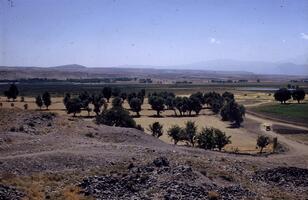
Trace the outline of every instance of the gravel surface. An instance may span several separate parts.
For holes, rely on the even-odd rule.
[[[185,199],[189,200],[204,199],[212,199],[211,192],[217,194],[222,199],[254,198],[257,195],[239,185],[235,185],[227,187],[221,187],[216,185],[206,177],[198,172],[194,171],[191,167],[182,165],[174,166],[169,165],[169,161],[164,157],[155,158],[153,162],[146,165],[136,166],[132,162],[128,167],[129,171],[126,173],[119,173],[111,175],[87,177],[78,185],[83,189],[82,191],[86,196],[91,195],[98,199],[161,199],[171,200],[172,199]]]

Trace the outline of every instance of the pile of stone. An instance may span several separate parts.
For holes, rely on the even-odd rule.
[[[304,187],[308,187],[308,169],[299,168],[295,167],[277,167],[279,168],[275,168],[256,172],[254,179],[257,180],[276,185],[281,186],[287,186]]]
[[[200,173],[194,171],[191,167],[182,165],[174,166],[170,166],[169,161],[164,157],[159,157],[149,164],[141,166],[136,166],[135,163],[131,163],[128,167],[127,173],[118,173],[110,175],[88,177],[83,180],[79,185],[83,194],[87,196],[92,196],[97,199],[109,199],[113,200],[118,199],[163,199],[170,200],[181,199],[190,200],[213,199],[238,199],[255,196],[255,194],[239,186],[229,187],[220,187],[214,184],[206,177]]]
[[[19,200],[23,198],[25,196],[24,193],[21,192],[16,189],[16,188],[3,185],[4,184],[0,184],[0,199],[3,200]]]
[[[31,134],[40,134],[40,131],[36,131],[40,128],[44,128],[45,129],[52,126],[52,122],[54,117],[54,114],[50,113],[44,113],[37,115],[30,117],[32,118],[25,119],[23,125],[19,127],[19,131]]]

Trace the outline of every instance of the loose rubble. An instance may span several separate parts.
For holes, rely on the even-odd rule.
[[[295,167],[277,167],[279,168],[275,168],[261,171],[257,171],[254,177],[255,180],[261,181],[272,184],[280,186],[285,186],[304,187],[308,187],[308,169],[299,168]]]
[[[16,189],[17,188],[7,186],[0,184],[0,199],[3,200],[19,200],[23,198],[25,196],[24,193],[21,192]]]
[[[52,126],[52,122],[54,117],[54,114],[52,113],[41,113],[43,114],[32,116],[31,118],[25,119],[23,125],[20,126],[17,131],[23,132],[31,134],[41,134],[42,132],[37,130],[40,128],[38,127],[44,128],[48,128]]]
[[[171,166],[167,158],[163,157],[155,158],[153,162],[143,166],[136,166],[132,162],[128,167],[128,173],[120,173],[97,177],[99,176],[87,177],[79,185],[82,189],[82,193],[87,196],[92,196],[98,199],[109,199],[113,200],[120,199],[163,199],[167,200],[184,199],[189,200],[214,199],[209,194],[212,192],[218,193],[220,199],[237,199],[247,197],[254,197],[255,194],[243,188],[239,185],[235,185],[230,187],[220,187],[216,185],[205,176],[198,172],[195,172],[191,167],[182,165],[175,166]]]

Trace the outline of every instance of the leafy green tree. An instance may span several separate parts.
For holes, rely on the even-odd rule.
[[[209,92],[211,93],[206,94],[207,97],[206,102],[209,106],[210,105],[212,111],[216,114],[218,114],[219,113],[221,108],[223,107],[224,103],[224,99],[219,93],[213,92]]]
[[[176,125],[173,125],[173,126],[169,128],[167,132],[169,137],[170,137],[173,139],[175,146],[179,141],[183,140],[183,139],[184,133],[183,135],[183,130],[180,126]]]
[[[199,148],[208,149],[214,149],[215,147],[214,133],[213,129],[207,128],[203,128],[201,132],[201,133],[196,136],[196,140]]]
[[[109,101],[112,95],[112,89],[109,87],[104,87],[102,92],[104,97],[105,99],[106,97],[108,104],[109,102]]]
[[[222,119],[223,120],[229,120],[230,122],[234,122],[233,126],[234,125],[236,127],[240,127],[241,123],[244,121],[243,117],[245,114],[245,108],[243,105],[239,105],[239,104],[234,101],[236,100],[230,100],[222,109],[220,115],[221,113]]]
[[[262,135],[260,135],[257,139],[257,145],[260,149],[260,155],[262,152],[264,147],[265,148],[270,142],[269,137]]]
[[[305,99],[305,91],[303,89],[299,88],[298,88],[292,92],[293,101],[294,100],[296,100],[299,104],[300,102],[301,101]]]
[[[165,102],[163,98],[158,96],[151,96],[149,99],[149,103],[151,106],[151,108],[157,112],[157,116],[160,116],[160,112],[164,110],[165,105],[164,102]]]
[[[165,99],[165,104],[167,107],[167,109],[175,111],[174,112],[175,116],[177,116],[176,108],[176,104],[175,97],[169,96]]]
[[[40,109],[41,111],[41,107],[43,106],[43,101],[41,96],[39,94],[36,98],[36,104]]]
[[[80,113],[81,111],[82,105],[82,101],[77,97],[71,99],[67,102],[66,106],[67,112],[69,114],[73,113],[74,118],[76,115],[76,113]]]
[[[194,97],[193,95],[189,97],[189,103],[188,101],[190,109],[190,110],[194,111],[196,114],[197,116],[199,113],[202,109],[202,105],[201,101],[199,97],[195,95]],[[191,116],[191,113],[190,114]]]
[[[149,129],[147,130],[151,131],[152,135],[153,136],[158,138],[163,135],[163,125],[162,125],[158,122],[154,122],[154,123],[149,125]]]
[[[129,112],[122,107],[113,107],[107,110],[104,110],[101,114],[96,117],[96,122],[99,124],[104,124],[110,126],[118,126],[122,127],[137,128],[136,123],[133,118],[129,115]]]
[[[130,93],[127,95],[127,101],[129,102],[132,100],[130,99],[137,98],[137,94],[134,92]]]
[[[17,97],[19,93],[19,91],[16,85],[14,84],[12,84],[9,89],[9,94],[10,92],[11,97],[13,100],[14,102]]]
[[[100,115],[99,114],[101,111],[101,107],[104,106],[104,110],[106,110],[108,106],[108,105],[105,99],[102,95],[92,95],[92,103],[94,107],[93,111],[94,111],[96,115]]]
[[[115,107],[122,107],[123,102],[122,98],[118,97],[115,97],[112,101],[112,106]]]
[[[78,96],[81,101],[82,105],[82,108],[86,110],[89,108],[89,105],[92,100],[92,99],[88,92],[86,91],[83,92]]]
[[[220,130],[215,128],[212,128],[212,129],[214,133],[214,135],[215,147],[218,148],[219,151],[221,151],[224,146],[231,143],[231,139],[230,141],[231,136],[226,136],[226,134]]]
[[[281,102],[281,104],[284,103],[290,99],[291,99],[291,93],[288,89],[284,88],[282,88],[278,90],[274,93],[274,96],[275,100]]]
[[[140,116],[140,114],[142,103],[140,99],[136,97],[132,98],[129,102],[129,105],[132,111],[135,112],[136,112],[137,116]]]
[[[137,93],[137,97],[141,100],[142,104],[144,103],[145,91],[143,88],[142,90]]]
[[[204,95],[200,92],[195,92],[197,93],[193,93],[190,97],[194,97],[198,99],[199,99],[200,102],[203,106],[206,102],[205,101]]]
[[[19,93],[19,91],[16,85],[13,83],[13,85],[12,83],[7,91],[4,91],[4,95],[6,96],[8,100],[13,99],[14,102],[17,97]]]
[[[223,101],[220,99],[214,99],[211,103],[211,110],[216,114],[218,114],[223,106]]]
[[[175,107],[176,107],[180,114],[181,117],[183,114],[183,112],[184,108],[183,110],[184,102],[182,97],[176,97],[174,101],[175,101],[174,104],[175,102]]]
[[[211,95],[212,97],[211,92],[206,92],[208,93],[204,93],[203,97],[204,101],[208,108],[210,106],[211,100]]]
[[[195,139],[197,132],[197,127],[195,123],[196,122],[191,121],[187,121],[185,124],[185,126],[183,130],[185,140],[188,141],[193,147],[195,144]]]
[[[234,100],[234,94],[230,92],[227,92],[227,91],[223,93],[222,96],[227,102],[231,100]]]
[[[121,90],[117,87],[113,88],[112,89],[112,96],[115,97],[119,97],[121,93]]]
[[[181,107],[183,114],[184,114],[188,112],[189,116],[190,114],[192,110],[192,109],[189,98],[187,97],[183,97],[182,100],[183,104],[182,105],[182,109]]]
[[[42,98],[43,102],[46,107],[47,111],[48,109],[48,108],[51,104],[51,97],[49,93],[48,92],[44,92],[42,96]]]
[[[220,151],[226,145],[230,143],[231,143],[230,138],[232,136],[226,136],[226,134],[220,130],[215,128],[203,128],[200,134],[196,136],[197,144],[198,142],[198,147],[205,149],[212,149],[216,148]]]

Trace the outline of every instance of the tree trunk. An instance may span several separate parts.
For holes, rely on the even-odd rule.
[[[157,110],[157,116],[160,116],[160,112],[161,111]]]
[[[300,100],[297,100],[298,104],[300,104]]]
[[[260,154],[262,154],[263,148],[264,147],[261,147]]]
[[[138,117],[140,116],[140,113],[138,112],[136,112]]]

